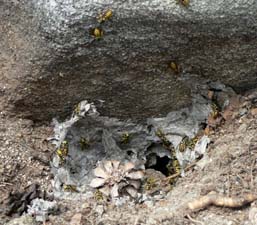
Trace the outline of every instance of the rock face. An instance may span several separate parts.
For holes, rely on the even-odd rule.
[[[11,112],[36,120],[43,120],[50,119],[57,114],[66,115],[77,102],[86,99],[99,103],[100,111],[103,115],[137,119],[165,114],[170,111],[190,104],[190,87],[186,86],[168,66],[170,61],[175,61],[185,73],[197,74],[201,78],[217,80],[230,85],[238,91],[257,86],[257,47],[256,43],[257,31],[257,5],[255,1],[233,0],[203,0],[199,1],[191,0],[187,8],[173,0],[155,0],[151,1],[141,0],[96,0],[92,1],[76,0],[1,0],[0,15],[0,71],[1,105]],[[98,15],[110,8],[113,12],[113,17],[100,25],[97,21]],[[102,38],[94,41],[94,37],[90,34],[89,29],[99,27],[105,32]],[[100,100],[106,101],[100,104]]]

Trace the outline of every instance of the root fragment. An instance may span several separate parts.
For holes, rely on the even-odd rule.
[[[215,192],[210,192],[209,194],[198,199],[188,203],[188,208],[195,211],[196,210],[203,209],[207,207],[212,205],[220,207],[237,208],[239,208],[249,204],[254,201],[257,200],[257,195],[250,194],[246,194],[241,197],[227,197],[219,195]]]
[[[188,214],[187,216],[189,220],[196,224],[204,225],[204,223],[200,221],[194,219]]]

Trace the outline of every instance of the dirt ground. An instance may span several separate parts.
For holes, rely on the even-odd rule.
[[[193,200],[198,199],[212,191],[221,196],[234,197],[240,197],[247,193],[257,195],[257,168],[256,164],[257,152],[257,113],[253,106],[242,116],[237,116],[233,119],[227,121],[209,135],[211,141],[206,156],[188,170],[185,177],[180,178],[174,187],[163,199],[134,205],[133,203],[118,207],[108,202],[98,202],[93,198],[89,201],[81,200],[78,205],[78,200],[62,200],[58,202],[60,210],[59,214],[51,216],[46,225],[83,224],[113,225],[166,224],[183,224],[236,225],[240,224],[245,225],[257,224],[257,201],[242,207],[234,209],[223,207],[209,206],[201,210],[193,211],[188,209],[187,204]],[[11,118],[1,115],[0,120],[0,147],[1,151],[0,158],[0,199],[7,198],[9,192],[13,190],[21,190],[32,183],[39,183],[41,189],[51,191],[51,175],[48,163],[54,151],[54,147],[47,143],[46,138],[52,135],[52,129],[50,124],[40,126],[28,120]],[[11,219],[1,214],[0,224],[4,224]]]
[[[0,120],[0,160],[0,199],[2,200],[6,198],[11,191],[21,191],[26,187],[37,182],[43,190],[50,190],[50,180],[51,176],[50,172],[49,161],[51,154],[54,150],[52,146],[47,144],[45,140],[51,133],[51,127],[43,125],[39,126],[35,126],[32,121],[14,118],[9,118],[5,115],[1,115]],[[2,218],[0,215],[0,224],[4,224],[5,219],[9,220],[11,218]]]

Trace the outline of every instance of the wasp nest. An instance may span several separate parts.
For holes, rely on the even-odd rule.
[[[143,171],[135,169],[135,165],[133,163],[129,162],[122,164],[118,161],[104,161],[94,170],[95,178],[91,181],[90,186],[94,188],[98,188],[104,195],[109,196],[113,199],[118,197],[124,194],[127,194],[134,198],[136,198],[138,194],[138,191],[141,185],[141,180],[144,175]]]

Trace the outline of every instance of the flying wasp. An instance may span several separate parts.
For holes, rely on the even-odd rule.
[[[110,9],[108,9],[108,10],[103,13],[102,13],[97,17],[97,21],[100,23],[104,23],[105,21],[110,20],[113,15],[113,11]]]
[[[56,154],[57,154],[59,158],[62,163],[66,161],[65,160],[68,155],[68,143],[65,139],[65,141],[63,141],[58,149],[57,148]]]
[[[103,28],[97,27],[93,28],[90,28],[89,31],[90,35],[92,35],[96,41],[97,40],[98,40],[102,38],[104,34],[103,30],[101,29]]]
[[[177,63],[173,61],[171,63],[170,61],[169,67],[176,73],[174,74],[178,74],[180,71],[180,69]]]

